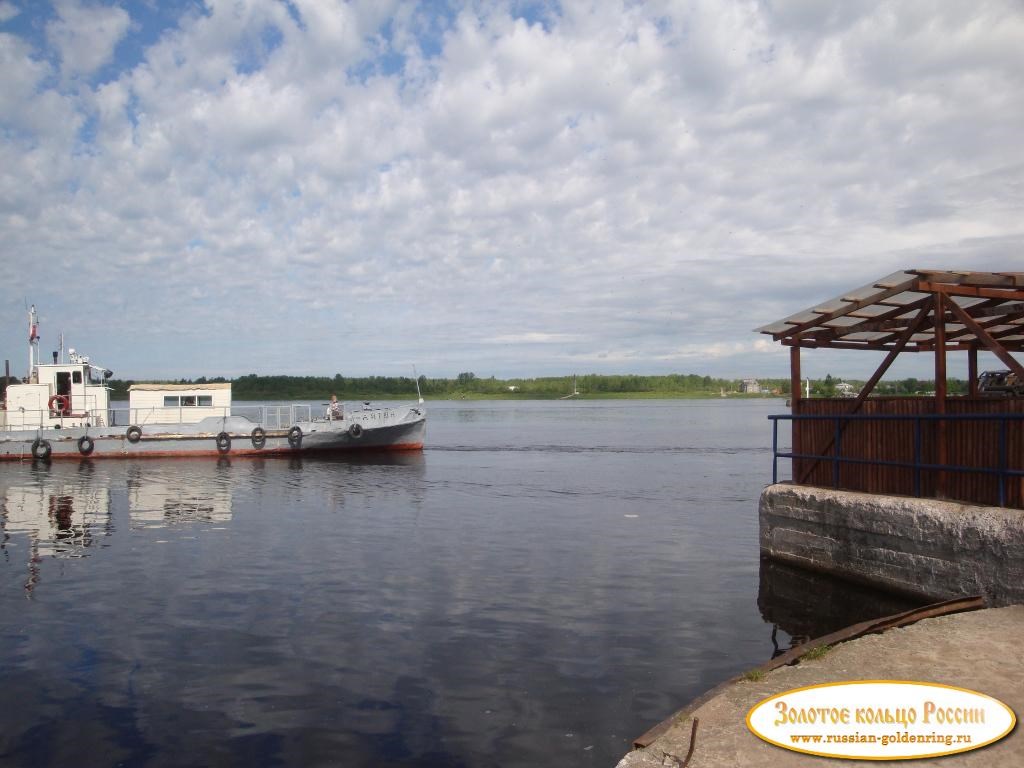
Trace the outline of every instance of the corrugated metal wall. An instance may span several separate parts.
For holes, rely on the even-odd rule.
[[[921,463],[997,469],[999,463],[999,424],[994,421],[928,421],[921,424]],[[913,463],[915,455],[915,422],[909,421],[850,421],[842,431],[840,457]],[[919,477],[921,496],[995,505],[999,503],[998,481],[995,476],[977,472],[922,470]],[[915,495],[915,471],[911,468],[845,463],[840,465],[838,487],[847,490],[906,495]],[[835,434],[835,424],[832,420],[793,421],[793,452],[835,456],[835,446],[830,444]],[[1024,398],[975,398],[957,397],[947,399],[946,414],[1024,414]],[[907,415],[935,413],[935,398],[868,398],[857,413],[865,415]],[[804,484],[829,487],[834,485],[834,462],[795,459],[793,477]],[[1024,470],[1024,421],[1007,421],[1006,426],[1006,465],[1008,469]],[[851,401],[832,399],[801,399],[794,415],[841,415],[849,412]],[[1007,478],[1005,485],[1005,506],[1024,508],[1024,478]]]

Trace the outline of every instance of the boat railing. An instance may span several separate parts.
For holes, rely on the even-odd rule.
[[[107,426],[144,426],[148,424],[192,424],[209,417],[226,417],[231,415],[229,407],[211,406],[186,406],[170,407],[153,406],[141,408],[124,408],[108,409],[108,417]]]
[[[5,411],[3,425],[0,429],[5,432],[10,431],[19,431],[39,429],[49,426],[50,419],[48,410],[34,410],[20,408],[9,411]]]
[[[260,405],[235,405],[231,407],[230,415],[244,418],[266,429],[286,429],[299,422],[312,421],[312,406],[301,404],[282,404],[278,405],[262,404]]]
[[[46,429],[76,425],[84,420],[92,427],[124,427],[157,424],[193,424],[207,417],[241,417],[266,429],[288,429],[294,424],[328,418],[325,405],[323,414],[318,406],[306,404],[274,404],[218,406],[123,408],[100,408],[95,406],[67,417],[55,417],[49,409],[34,410],[22,409],[4,413],[5,418],[0,421],[0,432]],[[394,416],[394,410],[345,404],[344,412],[347,418],[363,421]]]
[[[9,410],[5,407],[0,416],[0,432],[48,429],[76,426],[86,422],[92,425],[102,426],[108,423],[107,409],[99,407],[99,398],[95,395],[74,395],[69,409],[62,411],[56,408],[48,408],[30,409],[22,407]]]

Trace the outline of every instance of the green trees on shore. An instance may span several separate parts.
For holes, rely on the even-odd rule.
[[[344,400],[397,398],[404,399],[416,397],[417,383],[412,377],[346,377],[339,373],[332,377],[310,376],[259,375],[252,373],[231,380],[234,400],[310,400],[325,399],[334,393]],[[642,375],[629,374],[615,375],[588,374],[575,377],[575,385],[581,397],[716,397],[721,395],[738,396],[742,389],[743,381],[696,374]],[[462,372],[454,379],[419,377],[419,387],[424,397],[437,399],[480,398],[539,399],[563,397],[573,392],[574,376],[500,379],[494,377],[482,378],[471,372]],[[931,381],[907,379],[880,383],[875,393],[881,395],[913,395],[935,390]],[[758,379],[761,392],[786,397],[790,389],[789,379]],[[812,382],[812,393],[817,396],[834,396],[838,380],[830,376]],[[128,388],[134,381],[115,380],[109,381],[114,399],[127,399]],[[173,382],[182,384],[226,382],[230,379],[201,377],[195,380],[183,379]],[[965,388],[964,383],[950,379],[949,393],[958,393]],[[848,380],[856,392],[863,386],[863,381]]]
[[[377,399],[385,397],[416,397],[416,381],[411,377],[346,377],[339,373],[332,377],[321,376],[245,375],[231,380],[233,396],[235,400],[307,400],[327,397],[332,393],[343,399]],[[581,396],[611,397],[628,396],[702,397],[739,392],[741,381],[693,374],[676,374],[652,376],[588,374],[576,377],[576,387]],[[419,377],[420,392],[427,398],[448,399],[478,397],[533,398],[557,398],[573,393],[573,376],[504,379],[479,377],[471,372],[462,372],[454,379]],[[115,399],[127,399],[128,387],[135,381],[114,379],[109,382]],[[788,394],[788,380],[761,380],[761,386],[779,394]],[[216,383],[230,381],[222,377],[200,379],[181,379],[172,383]]]

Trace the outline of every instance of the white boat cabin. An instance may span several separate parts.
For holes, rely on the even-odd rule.
[[[104,383],[113,373],[92,363],[88,357],[69,349],[69,362],[63,362],[63,339],[60,351],[53,352],[53,364],[39,363],[38,317],[34,305],[29,311],[29,377],[25,383],[8,384],[0,416],[0,429],[59,429],[73,427],[108,427],[129,425],[195,423],[212,416],[229,416],[231,408],[231,383],[163,384],[134,384],[129,389],[129,408],[126,414],[123,409],[112,410],[110,406],[110,388]]]
[[[232,398],[231,383],[155,384],[133,384],[129,389],[130,423],[137,425],[160,423],[196,423],[210,416],[230,416]]]
[[[107,424],[109,405],[109,388],[104,383],[104,370],[90,364],[88,359],[72,354],[70,363],[39,364],[34,367],[32,379],[29,383],[11,384],[7,387],[1,425],[11,428],[48,428],[86,426],[102,426]]]

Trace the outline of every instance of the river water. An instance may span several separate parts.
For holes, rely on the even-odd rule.
[[[781,400],[623,401],[430,402],[426,451],[421,454],[326,460],[279,459],[106,461],[0,465],[2,560],[0,590],[0,763],[5,765],[254,766],[613,766],[638,735],[710,687],[788,647],[790,635],[817,634],[905,607],[889,598],[758,562],[757,498],[771,478],[771,414],[785,411]]]

